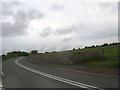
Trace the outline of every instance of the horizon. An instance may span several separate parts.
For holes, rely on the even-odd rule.
[[[86,46],[85,46],[81,48],[80,48],[81,47],[77,48],[72,47],[74,48],[64,50],[56,51],[54,52],[61,52],[65,51],[74,50],[72,49],[78,50],[79,48],[81,49],[85,49]],[[19,51],[22,52],[32,53],[30,52],[37,49],[31,49],[30,51],[20,50],[16,50],[17,53]],[[111,43],[107,43],[99,44],[98,47],[100,47],[105,44],[109,44],[107,45],[115,43],[120,44],[120,42],[113,42]],[[7,55],[7,53],[14,52],[16,51],[9,51],[6,53],[0,54],[0,56],[5,55]],[[49,52],[50,53],[55,51],[49,51],[41,52],[37,50],[39,54],[40,53],[44,53],[43,54],[46,52]],[[92,44],[91,46],[87,46],[87,48],[91,48],[89,47],[93,46]],[[94,45],[95,47],[98,45]]]

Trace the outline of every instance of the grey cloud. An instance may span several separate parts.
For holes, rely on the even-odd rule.
[[[2,35],[3,37],[10,36],[14,36],[21,35],[25,34],[25,30],[24,29],[28,26],[26,22],[21,23],[17,22],[13,24],[12,24],[9,22],[2,22]]]
[[[43,29],[39,36],[43,37],[43,38],[39,38],[39,41],[37,36],[33,40],[33,36],[31,36],[28,41],[22,39],[27,37],[26,36],[26,34],[23,38],[15,37],[16,38],[8,37],[4,38],[9,40],[7,41],[4,40],[3,46],[3,51],[9,51],[21,49],[31,50],[34,49],[38,49],[41,53],[41,51],[58,50],[63,50],[75,48],[80,47],[85,45],[94,44],[94,41],[99,44],[99,43],[108,41],[113,37],[117,37],[117,31],[115,27],[114,28],[114,24],[116,24],[116,21],[111,21],[111,16],[112,14],[110,13],[110,19],[109,16],[109,15],[105,15],[109,18],[101,18],[104,19],[99,21],[99,14],[97,19],[97,17],[95,17],[96,21],[92,20],[90,21],[83,17],[82,21],[81,19],[83,14],[83,16],[86,14],[82,13],[80,13],[77,14],[82,16],[79,19],[78,17],[79,22],[83,23],[82,25],[77,22],[75,22],[76,26],[63,27],[59,28],[55,26],[55,28],[58,28],[55,32],[48,29],[48,30]],[[20,11],[15,14],[14,17],[15,22],[14,23],[6,22],[1,22],[4,24],[3,27],[4,28],[3,32],[5,35],[6,36],[13,36],[23,35],[26,33],[26,29],[28,26],[30,20],[36,19],[44,17],[44,14],[43,16],[41,12],[39,16],[37,12],[33,9],[27,12]],[[111,6],[109,5],[104,5],[100,7],[97,7],[102,10],[100,11],[104,11],[99,13],[101,15],[102,13],[104,17],[105,14],[103,12],[108,12],[109,13],[111,9]],[[47,36],[51,35],[51,34],[57,35],[55,36],[60,38],[50,38]],[[54,8],[54,10],[63,10],[60,8],[58,9]],[[70,36],[74,36],[72,38],[68,37],[68,39],[67,36],[67,35],[69,36],[70,33]],[[33,47],[29,47],[29,45],[33,45]],[[88,13],[88,18],[91,18]],[[58,35],[65,35],[62,37]],[[64,21],[66,19],[63,19],[63,23]],[[44,37],[48,37],[49,38],[45,38],[45,40]],[[62,38],[65,36],[66,38]],[[52,8],[51,12],[53,10]],[[73,13],[72,10],[71,13]],[[75,17],[77,16],[75,15],[74,15]],[[37,14],[33,14],[36,13],[37,13]],[[94,12],[93,15],[94,17]],[[59,22],[59,17],[58,20]],[[109,26],[104,26],[107,25]],[[85,8],[84,10],[86,10]],[[115,11],[117,11],[116,9]],[[32,13],[33,11],[34,13]],[[107,21],[106,23],[106,19]],[[11,42],[12,40],[12,44]],[[19,44],[18,42],[19,40]],[[9,48],[8,46],[9,44]],[[8,14],[9,16],[9,13]],[[91,14],[92,16],[92,13]],[[48,23],[49,25],[49,22]],[[112,23],[109,23],[110,22]],[[62,26],[62,23],[61,24]],[[64,23],[63,24],[64,26]],[[68,24],[69,26],[69,23]],[[76,24],[77,23],[79,24]],[[17,28],[18,27],[20,28]],[[14,39],[16,40],[13,40]],[[31,43],[28,43],[29,42]]]
[[[2,16],[10,16],[14,14],[13,9],[12,11],[13,7],[18,7],[20,4],[20,2],[1,2],[1,8],[2,6],[1,12],[2,10]]]
[[[103,32],[98,31],[98,32],[94,33],[90,33],[87,35],[82,37],[85,39],[104,39],[112,37],[117,37],[118,35],[117,30],[115,30],[113,29],[112,31],[106,30]]]
[[[70,28],[56,29],[55,35],[65,35],[70,34],[74,35],[73,34],[77,36],[75,37],[82,39],[80,40],[84,39],[82,40],[98,39],[106,39],[112,37],[117,37],[118,35],[118,30],[117,32],[118,28],[117,30],[117,24],[113,23],[114,22],[109,22],[109,23],[108,22],[104,23],[100,23],[96,24],[92,23],[86,24],[80,23],[75,26],[74,25],[69,27]],[[70,38],[64,38],[63,41],[69,41],[73,38],[68,37]]]
[[[73,32],[74,31],[70,28],[66,28],[68,29],[56,29],[57,33],[56,31],[57,35],[69,34]]]
[[[4,37],[11,36],[15,36],[22,35],[26,34],[26,31],[28,27],[30,21],[34,19],[39,19],[39,18],[41,19],[44,15],[42,13],[35,9],[28,9],[28,11],[24,10],[20,11],[19,6],[25,5],[24,4],[20,2],[15,1],[13,2],[2,2],[2,10],[1,8],[2,16],[2,22],[1,20],[0,24],[2,24],[2,36]],[[10,20],[5,21],[7,17],[7,19],[11,18],[13,19],[12,24]]]
[[[18,12],[15,16],[14,20],[15,18],[15,22],[14,23],[6,22],[2,22],[2,35],[3,37],[10,36],[24,35],[25,33],[25,28],[29,27],[28,26],[28,22],[24,16],[24,13],[18,14],[21,12]],[[17,14],[17,18],[16,16]],[[22,18],[23,17],[25,18]]]
[[[75,26],[69,26],[71,27],[67,28],[56,29],[55,34],[56,35],[63,35],[70,34],[74,32],[77,32],[78,31]]]
[[[38,19],[43,17],[44,15],[40,12],[38,12],[38,11],[34,9],[30,9],[28,13],[29,20],[30,19]]]
[[[58,50],[57,49],[57,47],[55,46],[51,46],[49,47],[48,45],[47,47],[42,50],[45,51],[51,51],[49,52],[54,51]],[[42,49],[42,48],[41,47],[41,49]]]
[[[24,11],[21,11],[17,12],[17,14],[15,14],[14,18],[16,22],[21,22],[22,23],[24,21],[28,21],[28,17],[27,13],[23,12]]]
[[[99,5],[101,9],[104,9],[102,10],[107,9],[110,13],[111,14],[115,14],[119,11],[117,11],[118,7],[118,3],[116,2],[117,3],[113,2],[106,2],[108,3],[103,2],[105,3],[100,3]]]
[[[39,35],[42,37],[46,37],[50,35],[52,30],[50,27],[46,27],[46,29],[45,27]]]
[[[20,11],[18,12],[17,13],[14,17],[16,20],[23,21],[31,20],[36,19],[42,18],[44,15],[40,12],[35,9],[31,9],[27,12]]]
[[[64,38],[63,41],[67,42],[65,41],[69,41],[73,38],[71,37],[67,37],[69,38]]]
[[[117,37],[118,36],[118,32],[117,25],[112,22],[110,23],[105,23],[98,25],[97,23],[96,26],[94,24],[90,24],[86,26],[87,28],[80,29],[82,30],[78,32],[80,33],[77,33],[77,34],[80,39],[88,40],[92,39],[90,40],[95,39],[106,39],[112,37]],[[79,26],[78,28],[80,28]]]
[[[2,16],[8,16],[13,15],[13,12],[9,10],[2,10]]]
[[[65,7],[66,6],[62,5],[55,4],[51,6],[50,9],[53,10],[61,10],[65,8]]]
[[[107,3],[103,2],[105,3],[100,3],[99,5],[104,8],[109,8],[115,4],[112,2],[105,2]]]
[[[17,6],[21,4],[20,2],[15,1],[13,2],[1,2],[2,6],[2,9],[8,9],[12,7]]]
[[[43,17],[43,14],[39,13],[39,11],[33,9],[31,10],[27,11],[29,12],[19,11],[13,16],[14,22],[15,23],[6,22],[2,22],[2,32],[3,30],[2,34],[3,38],[5,36],[15,36],[22,35],[26,34],[26,30],[28,27],[30,20],[41,18]],[[35,14],[32,14],[33,13]],[[36,14],[38,15],[35,15]]]

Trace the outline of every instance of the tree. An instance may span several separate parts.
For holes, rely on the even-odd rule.
[[[92,45],[91,48],[94,48],[96,46]]]
[[[6,54],[2,54],[2,57],[6,56],[4,55]]]
[[[72,49],[75,50],[75,48]]]
[[[20,56],[27,56],[30,55],[26,52],[22,52],[21,51]]]
[[[105,43],[101,46],[108,46],[108,43]]]
[[[98,45],[95,46],[98,47]]]
[[[45,54],[46,54],[50,52],[45,52]]]
[[[36,50],[32,50],[31,53],[33,55],[38,54],[38,51]]]

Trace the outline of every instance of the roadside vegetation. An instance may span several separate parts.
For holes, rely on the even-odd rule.
[[[109,68],[118,68],[118,62],[119,54],[118,52],[120,43],[109,43],[111,44],[106,43],[102,45],[98,45],[94,46],[95,45],[89,46],[85,46],[85,48],[79,49],[81,48],[76,49],[74,48],[71,50],[62,51],[58,52],[56,51],[50,52],[40,53],[36,55],[33,55],[29,56],[31,60],[32,63],[35,63],[36,61],[37,64],[41,62],[40,61],[44,60],[44,61],[57,64],[62,65],[60,64],[64,65],[62,64],[71,65],[83,65],[92,67]],[[71,62],[72,60],[72,64]]]
[[[26,56],[30,55],[26,52],[22,51],[13,51],[11,52],[6,53],[8,54],[3,54],[2,57],[2,61],[4,61],[14,58],[22,56]]]
[[[45,60],[43,61],[57,64],[64,64],[71,65],[75,64],[82,65],[80,64],[84,65],[96,67],[114,68],[116,68],[118,67],[118,62],[119,54],[118,52],[120,43],[112,43],[110,44],[106,43],[102,45],[98,45],[86,46],[85,47],[80,49],[80,48],[77,49],[73,48],[72,50],[60,51],[59,52],[55,51],[51,52],[40,53],[39,54],[37,50],[32,50],[30,53],[26,52],[22,52],[18,51],[10,52],[6,54],[2,55],[2,60],[6,60],[12,58],[20,56],[28,56],[32,60],[36,61],[35,60],[41,61],[39,60]]]
[[[107,44],[108,43],[98,46],[96,46],[92,47],[94,46],[84,48],[84,49],[72,51],[75,52],[85,52],[99,50],[103,50],[104,56],[105,57],[95,57],[84,59],[83,62],[80,63],[90,66],[105,67],[114,68],[118,67],[118,58],[120,57],[118,52],[119,48],[120,43],[119,45],[119,43]]]

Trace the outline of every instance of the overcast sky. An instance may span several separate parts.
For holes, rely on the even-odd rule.
[[[0,2],[0,11],[1,15],[0,24],[1,31],[0,32],[0,42],[0,46],[2,50],[0,53],[5,53],[10,51],[19,50],[30,51],[34,49],[36,49],[40,52],[53,51],[57,51],[66,50],[74,48],[81,48],[85,46],[116,42],[118,41],[118,5],[117,0],[106,0],[92,0],[92,3],[87,0],[38,0],[32,0],[18,0],[14,1],[9,0]]]

